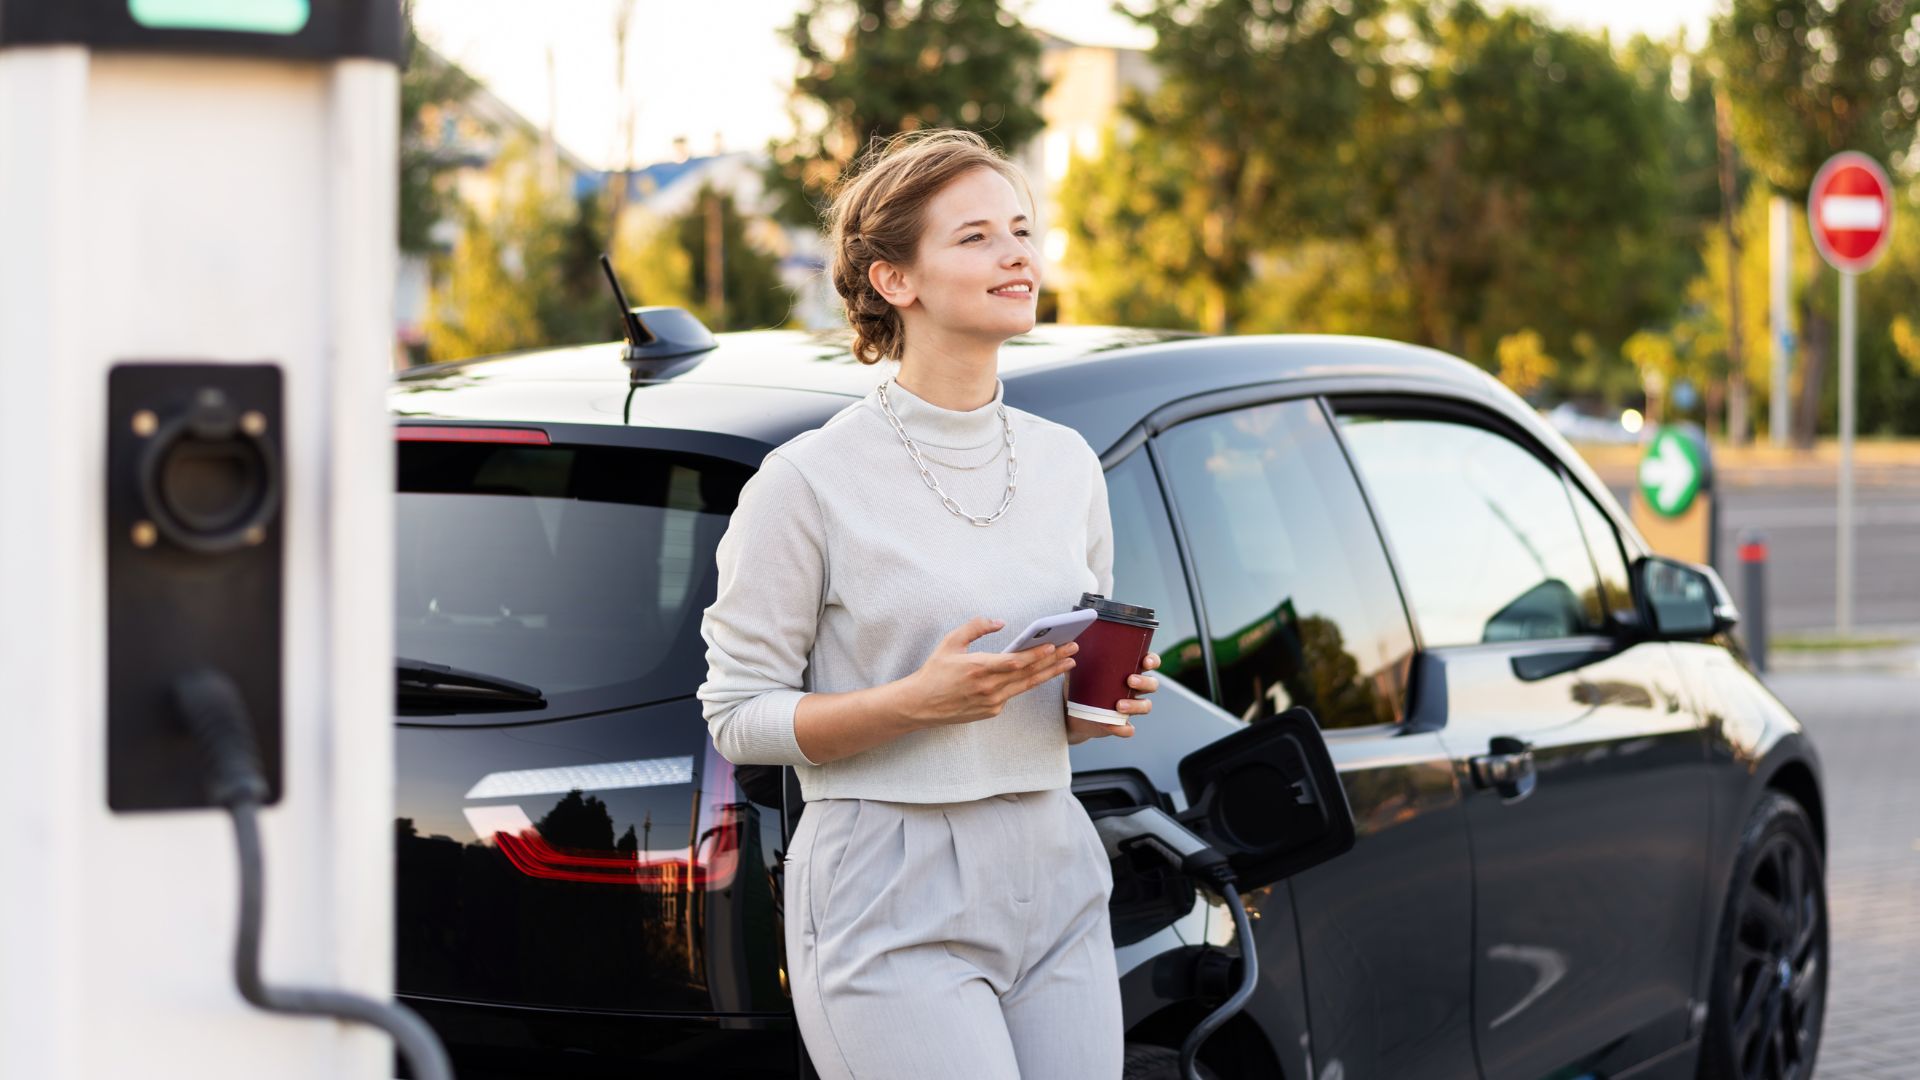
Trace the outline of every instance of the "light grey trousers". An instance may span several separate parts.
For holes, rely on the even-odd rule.
[[[1107,905],[1112,887],[1109,864],[1089,817],[1068,789],[999,795],[967,803],[917,804],[841,798],[809,802],[791,842],[785,873],[785,926],[790,986],[804,1043],[822,1078],[843,1080],[1117,1080],[1123,1068],[1123,1024]]]

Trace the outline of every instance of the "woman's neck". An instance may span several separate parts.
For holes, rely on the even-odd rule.
[[[992,401],[995,395],[999,353],[998,342],[941,338],[921,327],[909,332],[899,371],[894,381],[925,402],[952,411],[973,411]]]

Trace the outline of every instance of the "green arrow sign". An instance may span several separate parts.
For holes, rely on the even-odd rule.
[[[1638,467],[1638,485],[1643,498],[1660,516],[1677,517],[1688,509],[1700,488],[1704,470],[1700,452],[1691,439],[1673,428],[1661,428],[1650,441]]]

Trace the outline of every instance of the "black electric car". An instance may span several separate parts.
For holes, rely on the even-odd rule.
[[[1220,1077],[1254,1078],[1808,1077],[1818,1041],[1826,980],[1823,799],[1817,758],[1800,725],[1752,674],[1731,632],[1736,616],[1711,571],[1654,558],[1594,474],[1529,407],[1475,367],[1426,348],[1339,337],[1200,338],[1137,330],[1043,326],[1003,348],[1006,401],[1080,430],[1106,463],[1116,544],[1116,596],[1160,611],[1163,688],[1137,736],[1075,747],[1075,790],[1093,809],[1183,802],[1179,762],[1214,741],[1301,705],[1319,719],[1358,828],[1350,853],[1249,895],[1261,980],[1250,1005],[1208,1041],[1201,1060]],[[881,379],[833,336],[767,331],[709,337],[684,311],[643,308],[653,345],[554,349],[413,370],[397,378],[397,987],[450,1044],[460,1076],[810,1076],[789,1003],[781,931],[782,852],[803,804],[784,770],[731,766],[711,748],[694,693],[706,674],[699,621],[714,592],[714,550],[741,487],[769,449],[840,411]],[[1143,1071],[1232,988],[1233,921],[1175,874],[1117,859],[1113,914],[1130,1045]]]

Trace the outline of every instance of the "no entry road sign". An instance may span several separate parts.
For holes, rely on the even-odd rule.
[[[1891,236],[1893,187],[1881,166],[1866,155],[1849,151],[1832,156],[1817,173],[1809,191],[1809,223],[1815,246],[1830,265],[1845,273],[1863,273],[1877,261]]]
[[[1841,636],[1851,632],[1853,577],[1853,445],[1856,422],[1856,277],[1872,267],[1888,244],[1892,223],[1892,186],[1881,165],[1865,155],[1849,151],[1834,155],[1818,171],[1809,190],[1809,224],[1814,244],[1826,261],[1840,272],[1839,468],[1836,561],[1836,627]]]

